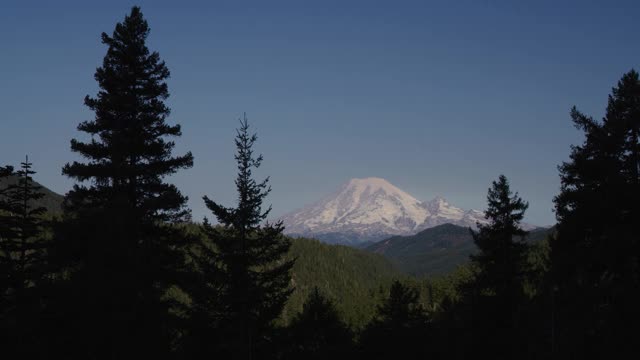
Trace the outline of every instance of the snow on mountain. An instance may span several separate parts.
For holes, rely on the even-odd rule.
[[[464,210],[449,204],[443,197],[437,197],[432,200],[422,204],[429,210],[430,216],[425,219],[423,223],[419,228],[419,231],[442,224],[449,223],[462,226],[475,228],[477,223],[486,223],[486,220],[482,212],[477,210]]]
[[[428,202],[422,202],[383,179],[374,177],[362,179],[352,179],[335,193],[314,204],[288,214],[282,218],[286,228],[285,232],[290,234],[315,237],[325,241],[355,244],[368,241],[376,241],[392,235],[410,235],[431,227],[446,223],[475,227],[476,222],[485,222],[483,214],[476,210],[463,210],[448,203],[445,199],[438,197]]]

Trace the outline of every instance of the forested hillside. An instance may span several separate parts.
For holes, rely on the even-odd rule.
[[[335,303],[337,309],[342,315],[348,324],[355,327],[362,327],[369,321],[375,312],[375,308],[381,299],[381,289],[386,289],[393,280],[407,278],[393,267],[387,259],[380,255],[341,245],[330,245],[313,239],[294,238],[288,257],[297,260],[292,270],[292,283],[295,288],[283,312],[283,318],[286,322],[303,309],[302,305],[314,287],[318,287],[325,295]]]
[[[367,246],[365,249],[374,253],[383,255],[387,258],[400,270],[408,275],[433,277],[448,274],[458,267],[469,262],[470,255],[475,254],[478,250],[474,242],[469,228],[459,226],[451,224],[445,224],[424,230],[412,236],[395,236]],[[545,239],[552,231],[551,229],[539,228],[529,232],[526,238],[527,243],[536,243]]]

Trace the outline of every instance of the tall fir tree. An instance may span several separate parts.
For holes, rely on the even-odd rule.
[[[34,346],[37,342],[37,320],[41,310],[41,292],[39,288],[46,274],[46,241],[43,233],[46,225],[43,215],[46,209],[36,205],[36,201],[42,198],[41,187],[35,184],[31,176],[36,173],[32,170],[32,166],[27,157],[21,165],[21,170],[14,173],[11,167],[0,168],[0,178],[5,178],[7,186],[0,190],[0,268],[2,272],[2,286],[0,290],[0,332],[5,353],[23,354],[22,356],[34,355]]]
[[[471,307],[471,318],[467,320],[473,324],[472,342],[474,346],[474,351],[485,354],[500,354],[505,357],[514,357],[520,346],[518,342],[521,338],[519,333],[522,305],[525,299],[524,287],[528,268],[527,261],[528,246],[525,241],[527,233],[519,225],[529,204],[511,191],[509,182],[504,175],[500,175],[497,181],[492,181],[492,187],[488,190],[486,215],[487,224],[477,223],[478,231],[471,230],[474,242],[480,252],[470,256],[475,273],[470,283],[464,285],[467,299]]]
[[[122,23],[117,24],[112,35],[102,34],[102,43],[109,46],[102,64],[96,71],[95,77],[100,89],[96,97],[85,96],[85,105],[96,114],[94,119],[80,123],[77,129],[91,136],[89,141],[71,140],[71,150],[84,158],[87,162],[74,162],[63,167],[63,174],[78,182],[66,196],[64,206],[65,220],[58,232],[58,258],[62,263],[60,271],[68,281],[64,286],[65,301],[60,302],[66,309],[69,337],[65,340],[74,345],[64,349],[66,357],[105,359],[122,358],[162,358],[168,356],[173,345],[175,316],[171,297],[166,292],[180,282],[185,264],[183,247],[189,243],[189,238],[180,224],[189,219],[189,212],[185,207],[187,199],[175,186],[165,182],[165,177],[192,166],[193,158],[191,152],[181,156],[171,156],[175,143],[167,138],[181,136],[181,127],[165,122],[171,110],[163,103],[169,95],[166,79],[171,74],[157,52],[150,52],[146,44],[149,27],[139,7],[133,7]]]
[[[219,336],[217,353],[229,358],[248,359],[267,356],[264,352],[268,345],[270,332],[292,290],[290,272],[294,261],[284,259],[290,247],[290,240],[282,235],[284,228],[282,222],[264,223],[271,209],[262,210],[263,200],[270,193],[269,178],[257,183],[253,176],[253,169],[258,168],[262,161],[262,155],[255,157],[253,147],[258,136],[250,133],[246,116],[241,120],[235,141],[238,173],[235,183],[238,197],[237,206],[232,208],[222,206],[205,196],[203,200],[221,225],[213,226],[205,220],[204,227],[206,240],[199,248],[198,255],[194,256],[196,263],[206,277],[203,287],[193,293],[193,318],[208,319],[209,324],[216,324]]]
[[[363,332],[360,343],[363,358],[388,358],[395,357],[405,359],[418,359],[428,357],[434,353],[434,345],[431,341],[430,326],[430,318],[419,300],[420,296],[417,289],[406,285],[396,279],[391,285],[388,296],[378,307],[376,316]]]
[[[514,304],[523,296],[524,272],[526,268],[526,253],[527,247],[525,240],[527,233],[519,226],[529,205],[516,194],[512,193],[508,180],[504,175],[500,175],[497,181],[492,182],[492,186],[488,191],[487,202],[488,206],[484,216],[490,221],[486,224],[477,223],[478,231],[471,230],[474,241],[479,250],[478,254],[472,255],[471,259],[477,270],[475,278],[475,284],[482,293],[488,294],[504,300],[505,304]]]
[[[16,236],[15,231],[12,227],[7,218],[9,205],[7,200],[8,188],[8,183],[14,172],[13,166],[4,166],[0,168],[0,296],[0,314],[4,314],[10,306],[10,303],[8,295],[12,284],[12,270],[14,267],[14,263],[9,253],[6,248],[5,241],[8,245]],[[0,315],[2,318],[2,330],[0,336],[5,336],[8,329],[6,325],[5,315]]]
[[[302,311],[294,317],[288,327],[288,335],[283,358],[287,359],[321,359],[353,357],[353,335],[351,331],[341,319],[340,315],[331,301],[321,293],[318,287],[314,287],[303,306]]]
[[[637,228],[640,217],[640,145],[640,82],[638,73],[632,69],[622,77],[609,96],[606,113],[602,121],[597,121],[572,107],[571,117],[576,127],[584,132],[585,139],[582,145],[572,147],[570,160],[560,165],[561,192],[555,199],[558,228],[557,236],[551,241],[552,274],[555,300],[552,344],[554,353],[560,356],[577,357],[583,355],[609,356],[614,352],[629,350],[634,342],[633,335],[640,331],[640,312],[637,305],[640,300],[640,233]]]

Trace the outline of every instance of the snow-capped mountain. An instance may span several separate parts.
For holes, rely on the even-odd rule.
[[[475,227],[476,222],[485,222],[482,212],[475,210],[464,210],[450,204],[440,196],[428,202],[422,202],[383,179],[379,178],[366,178],[364,179],[352,179],[337,192],[312,205],[285,215],[282,219],[286,228],[285,233],[313,237],[329,242],[356,244],[367,241],[376,241],[394,235],[411,235],[427,228],[446,223]]]
[[[424,221],[417,231],[443,224],[448,223],[462,226],[475,228],[477,223],[487,223],[483,213],[483,212],[476,210],[464,210],[448,203],[447,200],[441,197],[437,197],[432,200],[424,203],[422,205],[429,210],[429,216]]]

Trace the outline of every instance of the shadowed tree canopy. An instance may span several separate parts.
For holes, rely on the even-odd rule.
[[[44,274],[44,241],[40,236],[44,223],[42,216],[46,210],[42,207],[34,207],[33,203],[44,196],[40,191],[41,187],[34,184],[32,176],[35,172],[31,170],[32,165],[27,158],[21,165],[21,169],[14,174],[11,167],[0,168],[0,177],[7,177],[15,174],[19,182],[10,184],[4,188],[0,189],[0,260],[2,269],[3,285],[1,292],[2,299],[13,298],[16,306],[21,304],[20,298],[28,288],[33,286]]]
[[[591,355],[608,356],[610,348],[627,349],[636,341],[631,337],[639,332],[640,314],[636,306],[640,300],[640,233],[637,226],[640,215],[640,86],[639,74],[632,69],[622,77],[609,96],[606,113],[602,121],[597,121],[572,107],[571,116],[576,128],[584,132],[585,140],[581,145],[572,147],[570,159],[559,167],[561,179],[561,192],[555,199],[558,227],[557,237],[551,242],[553,279],[558,292],[555,350],[564,355],[576,356],[576,350]]]
[[[41,233],[46,222],[41,218],[46,209],[32,205],[45,195],[40,192],[40,187],[34,184],[31,175],[35,174],[27,157],[15,175],[19,181],[0,190],[0,269],[2,273],[0,283],[0,332],[7,341],[4,350],[13,349],[18,353],[28,352],[30,341],[33,341],[33,332],[40,309],[40,301],[37,287],[46,274],[45,241]],[[0,177],[7,177],[13,175],[13,167],[0,168]]]
[[[429,355],[433,350],[430,346],[428,339],[430,338],[430,319],[425,310],[419,301],[419,293],[417,289],[408,286],[396,280],[391,285],[388,296],[378,307],[376,316],[362,334],[361,343],[363,355],[367,358],[389,358],[396,357],[406,359],[423,358]]]
[[[478,223],[478,231],[471,230],[475,244],[480,251],[477,255],[472,255],[471,259],[478,270],[476,274],[475,285],[482,294],[503,298],[505,302],[514,303],[523,295],[523,281],[527,246],[524,242],[527,232],[521,229],[520,224],[529,205],[517,195],[511,192],[509,183],[505,175],[500,175],[498,180],[492,183],[492,187],[488,190],[487,201],[488,206],[484,216],[490,221],[487,225]]]
[[[302,312],[297,315],[291,322],[289,326],[290,336],[286,346],[287,350],[284,359],[327,359],[348,356],[352,350],[353,344],[353,335],[341,319],[333,303],[321,293],[318,287],[314,287],[303,306]]]
[[[525,298],[525,285],[529,266],[527,261],[528,247],[525,241],[527,233],[519,225],[529,204],[511,191],[509,182],[504,175],[500,175],[497,181],[493,181],[487,195],[486,224],[477,223],[478,231],[470,230],[479,252],[470,256],[473,273],[473,277],[459,286],[462,297],[457,309],[461,324],[464,353],[468,354],[475,353],[485,356],[495,356],[509,358],[518,357],[523,351],[519,341],[523,340],[526,330],[521,330]]]
[[[150,29],[138,7],[133,7],[122,23],[117,24],[112,35],[102,34],[102,41],[108,48],[101,67],[96,70],[95,77],[100,89],[95,97],[86,96],[84,103],[96,116],[79,124],[78,130],[88,135],[89,141],[71,139],[71,150],[85,160],[64,165],[63,174],[78,182],[65,197],[65,222],[58,232],[58,253],[61,269],[70,283],[69,300],[64,304],[69,320],[69,335],[76,345],[67,351],[80,358],[131,358],[135,356],[158,358],[168,355],[173,337],[171,302],[165,295],[168,289],[179,283],[185,260],[180,248],[188,243],[188,238],[180,227],[174,225],[189,219],[189,212],[185,207],[187,199],[175,186],[165,182],[165,177],[193,165],[192,153],[173,157],[174,142],[170,139],[181,135],[180,126],[166,123],[170,111],[164,102],[169,95],[166,81],[169,71],[157,52],[150,52],[146,44]]]
[[[0,333],[4,342],[3,352],[26,355],[36,350],[32,345],[37,342],[37,334],[34,332],[40,312],[40,295],[38,286],[43,280],[46,273],[45,238],[41,235],[46,222],[41,218],[46,209],[33,206],[35,202],[44,196],[40,191],[40,187],[34,184],[31,176],[35,174],[27,157],[21,165],[21,169],[14,174],[11,167],[0,168],[0,177],[16,176],[19,180],[0,190]]]
[[[252,170],[261,166],[262,156],[255,156],[253,148],[257,135],[249,133],[249,126],[246,117],[241,120],[235,141],[238,173],[235,181],[238,199],[237,206],[232,208],[222,206],[205,196],[205,203],[221,225],[213,227],[208,221],[204,222],[205,241],[200,245],[194,257],[196,265],[205,276],[203,285],[193,290],[193,318],[208,318],[210,323],[217,324],[222,335],[219,339],[221,347],[217,352],[233,358],[248,359],[266,350],[274,321],[278,318],[291,292],[290,283],[290,272],[294,261],[284,259],[290,247],[290,240],[282,235],[284,228],[281,222],[263,223],[272,208],[262,209],[263,200],[269,193],[268,178],[258,183],[253,177]]]

